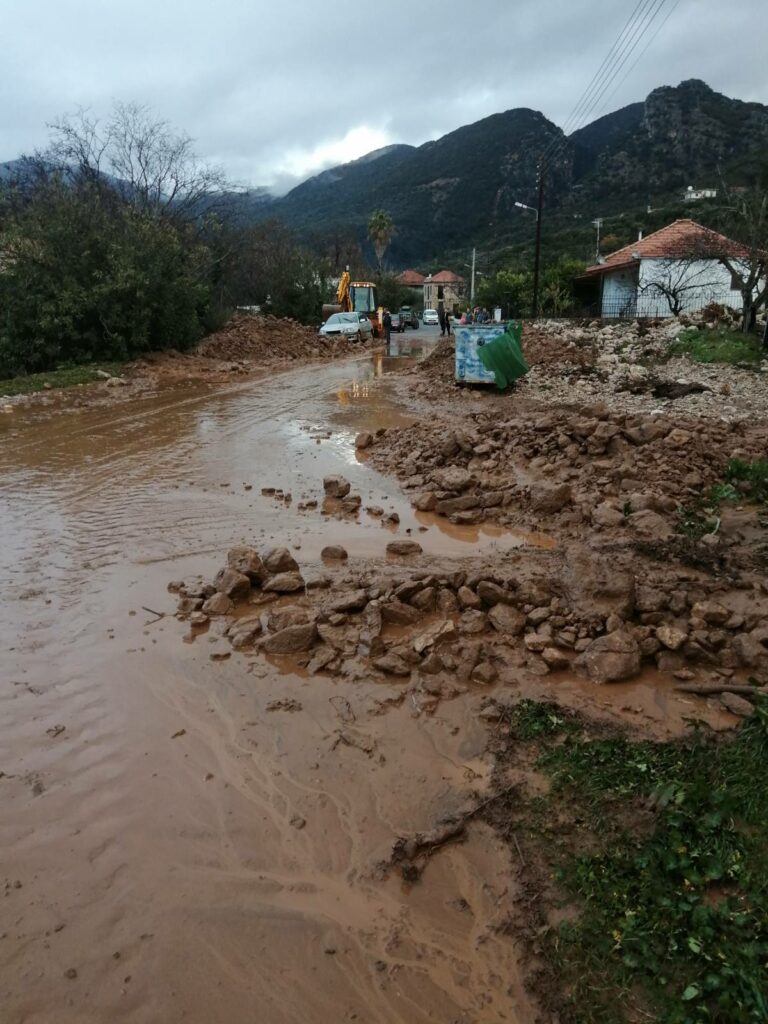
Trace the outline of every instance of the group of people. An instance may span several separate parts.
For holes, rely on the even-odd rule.
[[[461,315],[460,324],[470,324],[474,323],[481,324],[491,321],[492,317],[488,310],[482,307],[476,307],[472,310],[468,310]]]

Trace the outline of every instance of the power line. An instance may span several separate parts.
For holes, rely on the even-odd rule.
[[[639,0],[602,62],[578,100],[565,122],[562,129],[565,135],[569,133],[571,125],[577,123],[583,109],[594,88],[605,71],[613,55],[639,11],[649,0]]]
[[[640,17],[632,26],[620,49],[615,55],[611,63],[610,70],[602,79],[597,90],[593,90],[588,106],[582,110],[579,119],[583,124],[587,124],[591,115],[619,74],[640,42],[661,12],[668,0],[649,0],[650,6],[644,6]],[[567,144],[568,136],[564,133],[547,148],[542,156],[542,165],[545,160],[554,158]],[[570,134],[577,129],[572,128]]]
[[[603,108],[601,115],[605,114],[613,98],[637,65],[663,29],[679,5],[682,0],[675,0],[673,5],[637,57],[625,74],[608,97]]]

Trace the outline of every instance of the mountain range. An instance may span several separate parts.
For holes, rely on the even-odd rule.
[[[259,191],[257,204],[249,203],[249,215],[259,219],[277,217],[315,245],[340,233],[350,233],[364,243],[368,217],[375,208],[384,208],[397,226],[387,257],[393,269],[416,263],[425,266],[443,254],[478,245],[508,245],[532,234],[531,218],[513,205],[517,202],[535,205],[538,161],[542,153],[549,152],[545,181],[547,214],[561,224],[631,211],[678,201],[687,185],[716,187],[722,177],[734,185],[747,184],[759,169],[768,165],[768,106],[722,96],[701,80],[691,79],[673,87],[656,88],[646,99],[604,116],[568,136],[541,113],[524,107],[495,114],[420,146],[393,145],[310,178],[279,199]]]

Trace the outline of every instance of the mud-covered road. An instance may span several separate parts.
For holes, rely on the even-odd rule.
[[[409,420],[389,399],[381,356],[307,368],[242,384],[178,390],[60,418],[6,420],[0,450],[0,635],[3,657],[0,781],[4,895],[0,928],[0,994],[4,1024],[83,1024],[87,1022],[320,1022],[522,1021],[530,1019],[512,941],[497,934],[499,898],[509,883],[504,852],[481,830],[465,845],[448,849],[430,871],[430,885],[407,893],[399,880],[380,878],[376,868],[399,833],[422,827],[485,781],[484,730],[463,698],[447,704],[432,718],[415,717],[394,688],[378,682],[347,687],[321,676],[304,678],[264,665],[247,674],[243,660],[212,662],[206,638],[185,645],[167,580],[212,570],[232,543],[274,541],[289,545],[302,560],[318,559],[322,545],[341,540],[352,555],[381,554],[390,532],[364,513],[354,526],[296,506],[321,492],[324,473],[344,472],[365,500],[400,514],[399,535],[410,528],[428,552],[459,556],[477,545],[519,545],[515,533],[455,527],[413,512],[394,482],[357,459],[354,432]],[[302,710],[266,710],[277,699],[296,700]],[[260,492],[268,486],[292,492],[290,504]],[[359,745],[338,742],[342,725]]]

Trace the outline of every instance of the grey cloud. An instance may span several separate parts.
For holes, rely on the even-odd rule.
[[[310,151],[362,125],[385,132],[390,140],[417,144],[489,114],[515,106],[532,106],[562,125],[635,3],[607,4],[591,0],[474,0],[442,0],[440,4],[401,0],[363,0],[358,4],[296,0],[270,1],[146,0],[42,0],[26,5],[5,1],[3,16],[6,56],[0,67],[0,161],[45,144],[47,122],[81,105],[105,114],[114,99],[142,102],[196,139],[200,155],[220,165],[240,183],[292,182],[291,175],[281,171],[291,150]],[[610,100],[609,110],[642,98],[655,86],[698,76],[718,90],[743,99],[768,100],[761,40],[762,1],[750,0],[724,7],[682,0],[648,52]],[[605,112],[603,102],[592,116]]]

